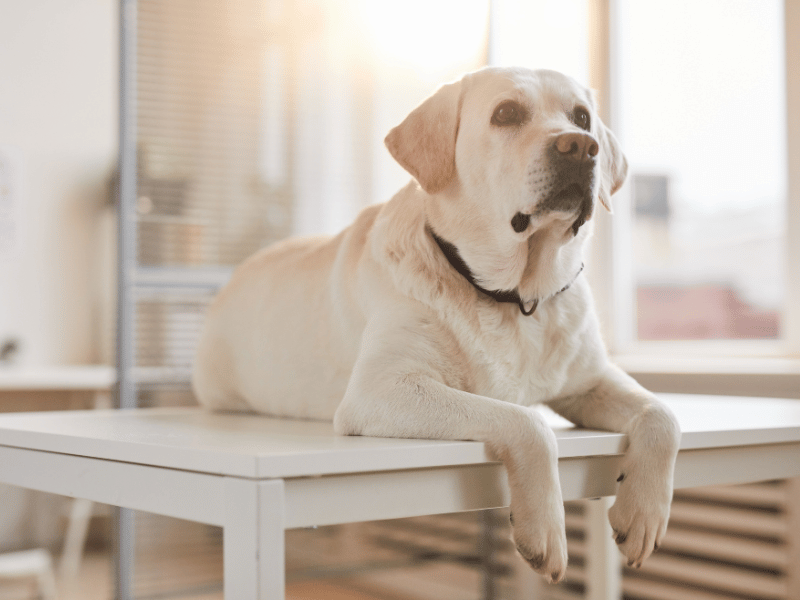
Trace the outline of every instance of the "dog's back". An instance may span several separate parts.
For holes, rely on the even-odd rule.
[[[347,282],[355,281],[355,271],[364,251],[366,236],[380,207],[375,205],[363,211],[356,222],[335,237],[293,238],[273,245],[253,255],[236,269],[231,280],[209,307],[195,362],[192,385],[198,401],[206,407],[218,410],[253,411],[279,416],[330,419],[343,395],[355,358],[364,324]]]

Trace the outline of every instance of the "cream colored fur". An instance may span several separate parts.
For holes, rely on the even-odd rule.
[[[674,417],[658,400],[608,361],[585,276],[579,276],[568,290],[557,294],[578,273],[592,220],[574,233],[575,211],[535,211],[559,183],[546,155],[558,135],[573,132],[590,135],[599,147],[592,198],[606,204],[625,179],[627,165],[617,143],[596,114],[590,93],[567,77],[551,71],[487,68],[441,88],[386,137],[390,153],[416,178],[385,204],[368,207],[338,236],[287,240],[257,253],[240,266],[210,308],[197,357],[193,383],[199,402],[212,409],[250,411],[285,417],[333,419],[336,431],[344,435],[481,440],[505,464],[509,476],[514,537],[520,554],[550,581],[563,579],[568,558],[554,434],[531,405],[543,402],[578,425],[628,433],[629,442],[616,501],[608,514],[622,552],[637,567],[657,547],[666,529],[680,432]],[[523,316],[516,304],[499,303],[477,291],[449,263],[430,235],[429,228],[453,244],[485,289],[517,289],[525,305],[541,300],[533,316]],[[529,120],[515,128],[498,127],[490,122],[496,106],[509,98],[529,108]],[[569,117],[578,104],[588,110],[592,120],[590,131],[582,132]],[[509,223],[517,212],[534,215],[525,231],[517,233]]]

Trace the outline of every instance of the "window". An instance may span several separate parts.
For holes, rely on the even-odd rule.
[[[797,2],[763,2],[639,3],[627,0],[587,0],[592,15],[590,55],[592,83],[598,92],[601,114],[621,140],[631,165],[629,181],[614,198],[614,217],[599,214],[588,273],[593,286],[606,339],[613,353],[654,357],[651,367],[656,371],[683,354],[714,356],[790,356],[800,348],[800,278],[790,266],[800,261],[800,180],[800,123],[795,115],[800,95],[798,72],[800,12]],[[705,151],[709,140],[734,151]]]
[[[641,2],[618,0],[616,15],[617,49],[612,67],[618,76],[612,93],[616,98],[615,130],[623,145],[630,164],[629,181],[623,197],[630,220],[626,251],[632,292],[631,340],[778,339],[781,335],[781,311],[784,298],[784,253],[786,229],[786,123],[783,1],[775,0]]]
[[[387,201],[409,180],[409,175],[390,157],[383,144],[384,136],[439,85],[485,64],[488,14],[488,0],[413,1],[401,3],[375,2],[370,0],[284,0],[270,3],[266,18],[271,41],[265,49],[262,106],[261,167],[259,177],[270,187],[281,187],[291,198],[291,234],[336,233],[352,222],[358,211],[369,203]]]
[[[489,59],[490,64],[500,66],[525,66],[531,68],[546,68],[560,71],[571,76],[584,86],[590,86],[589,5],[586,0],[541,0],[534,2],[515,0],[494,0],[491,4],[491,25]]]

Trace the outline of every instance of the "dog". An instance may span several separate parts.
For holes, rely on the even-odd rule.
[[[568,561],[564,509],[558,475],[556,437],[533,405],[543,403],[578,426],[627,433],[628,444],[619,475],[618,493],[608,515],[620,551],[637,567],[659,546],[667,528],[680,430],[673,413],[654,396],[608,360],[583,267],[583,250],[598,202],[610,210],[611,197],[624,182],[628,165],[615,137],[599,119],[591,93],[572,79],[555,71],[492,67],[479,70],[438,89],[385,137],[387,150],[414,178],[387,203],[366,207],[351,225],[335,236],[287,239],[257,253],[240,265],[209,308],[193,371],[193,388],[200,404],[214,410],[259,412],[273,416],[332,420],[337,434],[481,441],[507,468],[514,542],[520,554],[551,583],[563,579]]]

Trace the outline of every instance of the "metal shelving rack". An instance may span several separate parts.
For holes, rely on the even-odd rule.
[[[291,229],[291,130],[276,141],[286,170],[279,182],[270,183],[264,172],[263,90],[275,81],[263,72],[265,56],[283,39],[271,33],[282,29],[264,18],[265,7],[278,6],[270,15],[281,17],[278,0],[246,0],[233,4],[215,0],[120,0],[120,73],[118,199],[118,321],[117,332],[118,408],[193,404],[189,383],[194,347],[207,303],[230,276],[234,266],[258,248],[288,235]],[[209,555],[220,551],[219,535],[190,523],[167,523],[153,516],[119,508],[115,514],[115,598],[122,600],[144,596],[183,595],[168,578],[159,576],[158,554],[165,543],[182,544],[181,550],[207,545]],[[212,571],[201,582],[184,575],[180,582],[186,593],[214,587]],[[184,542],[166,541],[165,527]],[[284,74],[291,51],[281,53]],[[289,130],[293,115],[284,114],[285,128]],[[280,93],[287,94],[288,85],[279,85]]]
[[[117,366],[118,378],[116,398],[116,408],[131,408],[137,406],[135,385],[131,379],[134,351],[134,328],[133,287],[131,283],[135,269],[136,245],[135,218],[136,178],[136,105],[134,101],[136,93],[136,0],[120,0],[120,75],[118,195],[118,227]],[[116,568],[115,595],[116,600],[131,599],[133,555],[133,511],[118,507],[114,512],[114,536],[115,550],[114,563]]]

